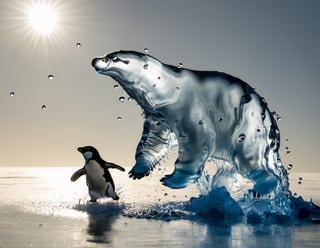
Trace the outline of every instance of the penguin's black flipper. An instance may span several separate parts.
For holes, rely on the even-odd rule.
[[[73,173],[73,175],[71,177],[71,181],[73,182],[79,179],[81,176],[86,174],[85,171],[84,167],[80,169]]]
[[[108,168],[112,168],[117,169],[121,171],[125,171],[125,169],[119,165],[109,162],[103,161],[105,162],[105,166]]]

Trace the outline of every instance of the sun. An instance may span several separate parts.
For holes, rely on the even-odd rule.
[[[28,22],[33,30],[38,33],[44,35],[50,35],[54,30],[56,26],[57,22],[57,15],[53,7],[48,4],[44,3],[34,3],[32,7],[29,9],[28,14]]]

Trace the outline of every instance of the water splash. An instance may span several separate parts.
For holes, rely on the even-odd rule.
[[[225,214],[229,216],[245,216],[250,220],[256,220],[257,216],[262,219],[279,218],[274,216],[291,216],[295,210],[293,206],[295,200],[289,190],[288,174],[281,161],[279,153],[280,143],[280,132],[276,123],[282,118],[275,112],[271,112],[265,100],[247,83],[233,76],[218,71],[198,71],[182,68],[182,64],[177,67],[165,64],[148,54],[131,51],[117,51],[95,59],[91,62],[97,72],[111,77],[116,80],[131,98],[135,99],[142,108],[145,114],[145,119],[142,136],[136,150],[136,162],[129,174],[134,179],[140,179],[150,174],[163,158],[169,150],[178,147],[178,157],[175,163],[175,169],[173,173],[162,178],[162,183],[171,188],[182,188],[187,186],[191,183],[198,182],[201,193],[200,198],[191,200],[187,210],[200,215],[211,215],[220,209]],[[206,160],[214,160],[217,168],[216,174],[207,176],[203,173]]]

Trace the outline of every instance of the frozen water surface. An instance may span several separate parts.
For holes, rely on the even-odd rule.
[[[302,219],[292,226],[282,222],[278,223],[261,224],[251,216],[251,224],[235,220],[239,218],[233,215],[239,211],[239,207],[227,208],[229,212],[223,212],[219,206],[231,206],[232,202],[224,199],[226,191],[220,191],[220,197],[211,198],[211,203],[216,200],[215,205],[209,206],[205,201],[190,203],[190,198],[195,201],[200,193],[196,185],[192,185],[186,189],[172,189],[156,183],[166,170],[156,171],[143,181],[130,180],[127,175],[116,170],[111,171],[121,200],[102,199],[95,203],[90,203],[84,178],[80,178],[77,182],[70,182],[70,176],[76,168],[33,168],[0,168],[0,193],[1,197],[0,206],[0,247],[7,247],[118,247],[256,247],[258,243],[260,247],[318,247],[320,240],[319,234],[320,225],[310,223],[310,219]],[[292,174],[289,179],[294,183],[290,189],[298,195],[302,194],[307,199],[312,198],[315,202],[320,203],[319,188],[319,174]],[[307,217],[308,207],[300,212],[300,217]],[[298,185],[299,177],[304,177],[304,185]]]

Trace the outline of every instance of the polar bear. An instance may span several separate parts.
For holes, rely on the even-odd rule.
[[[163,184],[172,188],[182,188],[198,180],[203,171],[205,163],[209,158],[222,161],[231,166],[233,171],[252,181],[254,191],[263,194],[272,193],[278,186],[287,187],[289,185],[282,185],[282,179],[287,177],[287,173],[281,163],[279,154],[280,140],[280,133],[276,121],[268,108],[266,103],[249,84],[228,74],[216,71],[198,71],[165,64],[150,55],[134,51],[117,51],[92,59],[92,65],[98,73],[110,76],[119,83],[122,87],[143,109],[146,115],[142,136],[136,151],[136,162],[129,174],[134,179],[139,179],[149,174],[169,149],[178,146],[178,157],[175,163],[175,171],[161,179]]]

